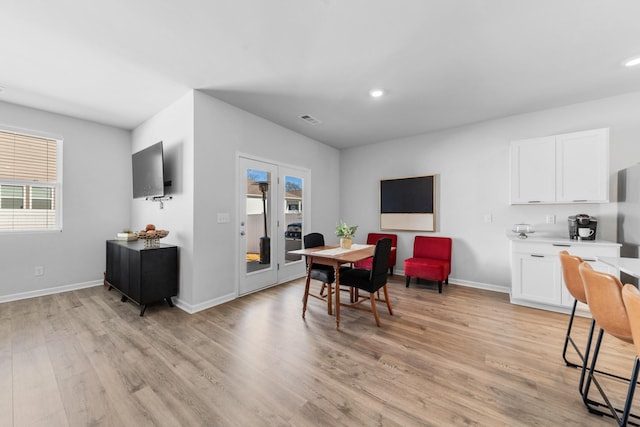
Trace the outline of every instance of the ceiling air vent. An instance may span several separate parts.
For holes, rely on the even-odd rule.
[[[301,119],[312,125],[316,125],[322,123],[321,121],[311,115],[305,114],[298,117]]]

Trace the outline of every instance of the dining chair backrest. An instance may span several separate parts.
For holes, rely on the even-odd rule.
[[[582,303],[587,304],[587,300],[583,281],[579,271],[579,265],[584,261],[580,257],[572,255],[567,251],[564,250],[559,252],[562,269],[563,278],[567,289],[574,298]]]
[[[387,272],[391,251],[392,240],[389,238],[382,238],[377,241],[374,253],[373,261],[370,275],[372,287],[378,289],[387,283]]]
[[[315,247],[324,246],[325,245],[324,238],[323,234],[315,232],[314,233],[310,233],[304,236],[303,241],[305,249],[306,248],[311,248]]]
[[[633,342],[632,334],[630,329],[629,320],[622,297],[622,285],[618,278],[612,275],[606,273],[593,270],[589,263],[583,262],[579,267],[579,271],[583,281],[588,305],[593,316],[598,325],[608,333],[620,339],[629,343]]]

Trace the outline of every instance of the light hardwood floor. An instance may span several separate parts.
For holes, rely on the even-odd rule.
[[[394,317],[380,304],[382,327],[376,328],[372,314],[343,307],[339,332],[324,303],[311,298],[305,322],[301,317],[302,280],[275,287],[193,315],[162,305],[150,306],[141,319],[132,303],[121,303],[119,294],[101,287],[0,304],[0,426],[147,426],[523,426],[614,426],[613,419],[591,415],[582,404],[577,389],[579,370],[564,366],[560,353],[569,316],[511,305],[507,295],[449,284],[441,294],[428,287],[405,288],[402,276],[389,281]],[[602,364],[627,376],[633,363],[634,349],[608,336],[604,343]],[[589,321],[582,318],[576,320],[578,336],[585,337]],[[625,397],[623,384],[610,384],[610,389]]]

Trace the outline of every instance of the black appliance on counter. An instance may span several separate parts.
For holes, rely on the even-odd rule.
[[[568,222],[569,238],[573,240],[596,240],[597,224],[597,218],[584,214],[576,214],[568,217]]]

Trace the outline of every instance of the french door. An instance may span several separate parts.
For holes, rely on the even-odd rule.
[[[305,271],[304,258],[288,253],[288,251],[302,248],[303,224],[308,223],[302,203],[307,199],[309,170],[300,169],[239,155],[238,160],[238,254],[239,277],[238,288],[238,295],[250,293],[303,275]]]

